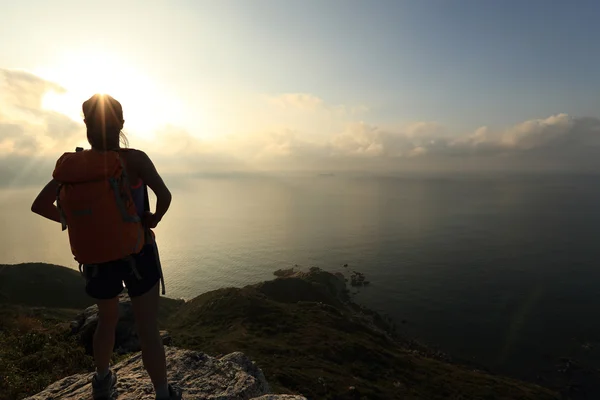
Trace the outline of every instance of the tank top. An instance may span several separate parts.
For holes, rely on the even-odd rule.
[[[145,193],[143,181],[140,179],[138,179],[138,182],[134,185],[131,186],[131,192],[134,203],[139,217],[143,218],[145,212],[144,208],[145,202]]]

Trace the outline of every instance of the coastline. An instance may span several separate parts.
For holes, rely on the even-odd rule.
[[[470,398],[527,399],[559,399],[558,393],[533,384],[491,374],[476,366],[457,363],[444,353],[404,338],[394,322],[367,308],[353,302],[343,278],[316,268],[306,271],[279,271],[277,278],[241,288],[225,288],[204,293],[189,301],[161,298],[160,326],[170,332],[174,346],[191,350],[198,350],[217,356],[241,350],[262,368],[269,383],[278,393],[301,394],[309,398],[354,398],[357,391],[365,398],[382,399],[407,397],[428,399],[457,398],[466,395]],[[63,332],[54,336],[54,346],[71,348],[84,362],[63,370],[62,374],[85,371],[89,366],[90,356],[83,357],[85,350],[68,331],[69,322],[85,302],[92,303],[81,290],[79,273],[64,267],[30,263],[0,268],[2,302],[9,309],[19,309],[18,315],[27,315],[25,328],[21,316],[15,321],[17,333],[27,329],[38,332]],[[49,374],[47,380],[63,377]],[[61,364],[60,356],[52,362]]]

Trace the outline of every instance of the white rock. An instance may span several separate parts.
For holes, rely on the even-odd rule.
[[[199,352],[169,347],[166,347],[169,381],[184,390],[184,400],[245,400],[259,398],[263,400],[305,400],[304,397],[276,395],[263,396],[269,393],[269,386],[261,370],[242,353],[232,353],[218,359]],[[117,373],[118,381],[117,386],[118,400],[154,400],[154,392],[149,378],[142,364],[141,353],[137,353],[131,357],[115,365],[112,369]],[[28,400],[78,400],[91,398],[91,373],[70,376],[54,383],[38,394],[28,398]]]

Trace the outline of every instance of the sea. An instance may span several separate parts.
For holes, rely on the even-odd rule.
[[[212,176],[176,177],[165,180],[172,186],[173,198],[171,209],[156,230],[169,297],[189,299],[207,291],[228,286],[242,286],[273,278],[275,269],[317,267],[349,276],[353,271],[364,273],[370,285],[352,290],[355,301],[393,318],[402,333],[460,359],[503,373],[530,379],[555,368],[560,359],[578,359],[600,369],[600,176],[563,174],[348,176],[327,174],[296,176]],[[39,188],[12,188],[0,189],[0,263],[45,262],[76,268],[69,249],[66,231],[62,233],[59,225],[31,214],[30,205]]]

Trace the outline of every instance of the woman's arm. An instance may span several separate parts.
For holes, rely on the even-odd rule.
[[[136,151],[136,165],[140,178],[150,187],[157,197],[156,209],[149,222],[149,228],[154,228],[166,213],[171,203],[172,195],[159,174],[149,157],[142,151]]]
[[[57,207],[54,204],[56,197],[59,184],[56,180],[51,180],[40,192],[34,201],[31,207],[31,211],[53,221],[60,223],[60,214]]]

